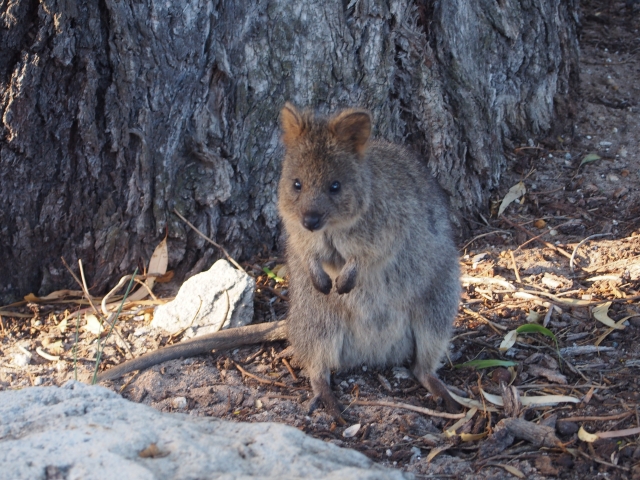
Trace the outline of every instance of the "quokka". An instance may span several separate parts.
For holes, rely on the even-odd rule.
[[[141,370],[169,360],[269,341],[288,339],[294,350],[294,356],[307,372],[315,395],[311,402],[311,410],[322,404],[329,413],[340,420],[342,408],[330,388],[330,371],[366,366],[399,365],[411,359],[415,376],[432,394],[443,398],[451,411],[458,407],[434,373],[448,345],[459,301],[459,272],[457,252],[452,239],[447,200],[427,168],[417,157],[401,146],[370,139],[371,118],[368,112],[356,109],[346,110],[330,118],[317,117],[308,111],[298,111],[292,104],[286,104],[281,113],[282,137],[286,149],[279,188],[279,209],[287,236],[287,261],[290,280],[290,309],[287,320],[220,331],[157,350],[100,373],[98,381],[113,379],[134,370]]]
[[[315,116],[311,111],[300,111],[288,102],[281,111],[282,137],[285,149],[278,195],[278,206],[287,236],[286,256],[290,282],[290,309],[286,325],[286,336],[293,348],[294,356],[307,372],[315,395],[311,403],[311,410],[322,404],[329,414],[341,419],[341,406],[330,388],[330,371],[357,367],[399,365],[411,359],[415,376],[435,396],[443,397],[450,410],[458,408],[435,372],[448,345],[460,295],[458,254],[452,238],[447,199],[425,164],[402,146],[371,139],[371,116],[366,110],[347,109],[329,118]]]

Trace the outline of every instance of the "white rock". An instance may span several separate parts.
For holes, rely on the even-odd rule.
[[[28,366],[31,360],[31,355],[28,355],[24,353],[13,354],[13,362],[12,360],[13,365],[14,365],[18,367],[23,367]]]
[[[179,397],[175,397],[171,399],[171,404],[173,408],[181,410],[186,409],[188,404],[187,401],[186,397],[180,396]]]
[[[63,387],[36,387],[0,392],[0,479],[54,478],[110,479],[127,480],[131,479],[242,478],[278,479],[286,478],[341,479],[347,478],[370,479],[393,479],[412,478],[399,471],[384,469],[356,451],[345,449],[311,438],[295,428],[272,423],[232,423],[215,419],[176,414],[161,413],[147,406],[130,402],[102,387],[70,382]]]
[[[221,328],[244,326],[251,322],[253,315],[253,300],[255,281],[244,272],[236,269],[226,260],[218,260],[209,270],[194,276],[187,280],[181,287],[175,299],[167,304],[156,307],[151,326],[161,328],[171,334],[177,333],[191,327],[195,333],[185,332],[184,338],[201,335],[217,331]]]

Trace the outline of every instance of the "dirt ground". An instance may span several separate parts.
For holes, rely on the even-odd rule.
[[[464,409],[465,419],[450,419],[406,408],[429,408],[440,414],[445,409],[412,378],[407,368],[369,369],[334,374],[334,390],[346,408],[347,426],[337,425],[321,410],[308,415],[306,408],[311,389],[298,370],[278,357],[285,343],[258,345],[225,353],[171,361],[108,385],[127,398],[164,411],[250,422],[274,421],[291,425],[317,438],[357,450],[384,465],[412,472],[419,478],[572,478],[640,479],[640,187],[639,133],[640,129],[640,3],[633,1],[611,3],[583,1],[581,44],[581,96],[573,135],[535,140],[508,153],[513,161],[495,198],[492,215],[474,222],[474,232],[460,243],[464,290],[449,357],[439,373],[455,394],[496,408],[492,411]],[[95,363],[96,337],[86,329],[84,316],[77,341],[74,315],[62,322],[85,302],[32,302],[0,309],[0,390],[39,385],[60,385],[76,375],[88,379]],[[127,309],[104,350],[102,369],[113,365],[176,340],[165,335],[138,335],[151,316],[152,304]],[[266,277],[259,266],[276,267],[278,258],[245,265],[258,282],[255,301],[256,321],[282,319],[286,312],[286,286]],[[500,217],[496,214],[508,190],[521,181],[526,193],[508,205]],[[515,362],[513,366],[460,366],[466,362],[491,359]],[[532,323],[547,327],[543,330],[508,335],[514,329]],[[530,406],[526,399],[562,394],[562,399],[545,398],[547,406]],[[495,406],[481,392],[498,395],[505,406]],[[500,350],[506,336],[515,342],[507,351]],[[170,283],[159,286],[167,292],[176,287]],[[75,368],[73,350],[79,346]]]

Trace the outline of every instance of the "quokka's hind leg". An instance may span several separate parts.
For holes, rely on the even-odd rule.
[[[435,374],[441,360],[445,354],[450,340],[451,323],[453,319],[452,308],[444,309],[433,308],[433,304],[422,305],[423,309],[415,314],[420,316],[414,319],[412,326],[415,344],[413,372],[420,383],[431,393],[444,401],[447,409],[451,412],[459,412],[460,406],[450,395],[445,385]]]
[[[342,416],[343,407],[340,403],[331,389],[330,384],[330,373],[326,372],[325,374],[311,375],[310,382],[313,390],[314,396],[310,402],[309,407],[309,413],[311,413],[320,406],[322,405],[327,413],[333,417],[338,422],[342,424],[346,424],[346,422]]]

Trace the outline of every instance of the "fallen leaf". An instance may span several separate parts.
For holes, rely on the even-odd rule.
[[[480,440],[484,438],[488,435],[488,432],[484,431],[486,432],[475,434],[463,433],[459,435],[460,439],[464,442],[470,442]]]
[[[104,331],[104,327],[102,324],[94,314],[88,314],[85,316],[86,324],[84,328],[86,331],[95,335],[100,335]]]
[[[464,417],[460,419],[450,427],[444,432],[445,436],[450,437],[456,436],[456,430],[460,428],[468,422],[474,417],[478,410],[478,408],[471,408]]]
[[[579,166],[580,167],[584,165],[585,164],[597,161],[601,158],[598,154],[594,153],[590,153],[585,156],[582,160]]]
[[[549,338],[553,339],[557,347],[557,339],[553,332],[542,326],[537,324],[526,324],[517,328],[516,331],[518,333],[539,333],[549,337]]]
[[[172,269],[163,275],[156,277],[155,280],[158,283],[166,283],[170,282],[173,278],[175,273]]]
[[[509,205],[517,199],[523,196],[526,192],[526,187],[522,181],[515,184],[517,185],[512,186],[508,192],[505,196],[500,205],[498,212],[499,217]]]
[[[526,321],[529,323],[536,323],[540,320],[541,316],[538,312],[534,310],[530,310],[528,316],[527,314]]]
[[[148,447],[139,452],[139,457],[144,458],[160,458],[168,456],[171,452],[164,452],[159,449],[156,443],[151,443]]]
[[[447,450],[453,446],[454,445],[448,444],[450,445],[441,446],[433,448],[429,453],[426,458],[427,463],[429,463],[439,454]]]
[[[608,316],[608,310],[612,303],[613,302],[608,302],[597,306],[593,308],[592,313],[595,319],[606,325],[611,328],[621,330],[625,328],[625,326],[621,324],[620,325]]]
[[[348,438],[354,437],[357,433],[361,427],[361,424],[358,423],[351,426],[347,428],[343,431],[343,437]]]
[[[500,352],[505,352],[509,350],[516,343],[517,337],[517,330],[513,330],[509,332],[505,335],[505,336],[499,347]]]
[[[495,465],[501,467],[506,470],[510,473],[518,478],[525,478],[525,476],[523,472],[512,466],[507,464],[497,464]]]
[[[145,285],[149,288],[142,287],[132,293],[127,297],[127,301],[136,301],[141,300],[147,297],[152,289],[156,280],[155,276],[162,276],[166,274],[168,263],[168,255],[167,238],[165,237],[158,245],[154,251],[150,260],[148,270],[148,275],[152,275],[145,280]]]
[[[578,438],[583,441],[590,443],[592,443],[598,440],[598,436],[594,434],[591,434],[588,432],[581,426],[579,429],[578,434]]]
[[[498,411],[494,407],[488,406],[476,400],[464,398],[457,395],[450,391],[449,392],[450,396],[457,402],[462,405],[468,408],[476,408],[483,411],[494,412]]]
[[[509,367],[518,365],[517,362],[503,360],[493,359],[488,359],[484,360],[474,360],[453,366],[456,368],[464,368],[469,367],[477,369],[489,368],[498,367]]]
[[[51,301],[56,300],[67,297],[83,297],[83,291],[69,290],[59,290],[42,297],[39,297],[32,293],[30,293],[24,297],[24,300],[28,302],[34,302],[34,303]]]
[[[536,365],[529,365],[528,371],[531,375],[536,376],[541,376],[546,378],[550,381],[556,383],[565,385],[568,383],[566,377],[558,371],[550,369]]]
[[[552,406],[561,403],[580,403],[579,399],[574,397],[562,395],[548,395],[546,396],[540,396],[520,397],[520,401],[523,406],[539,407],[546,406]],[[486,400],[495,405],[503,406],[503,400],[501,396],[488,393],[481,389],[481,393]]]

